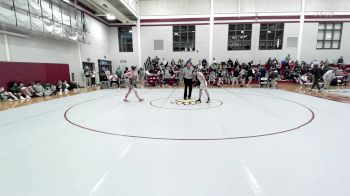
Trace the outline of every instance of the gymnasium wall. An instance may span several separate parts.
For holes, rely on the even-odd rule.
[[[62,40],[54,39],[50,37],[45,37],[41,35],[29,35],[29,38],[23,38],[12,36],[8,36],[9,50],[10,54],[11,62],[22,62],[49,63],[53,63],[68,64],[69,66],[70,72],[75,72],[75,76],[79,71],[78,67],[79,63],[78,47],[76,43],[68,41]]]
[[[266,12],[296,12],[300,10],[300,4],[301,0],[214,0],[214,13],[218,14],[231,13],[245,13]]]
[[[104,24],[91,17],[87,15],[86,14],[86,18],[88,26],[87,43],[79,43],[80,48],[81,60],[83,62],[87,62],[89,58],[89,61],[94,63],[96,71],[98,71],[98,59],[109,60],[111,60],[110,45],[109,32],[110,28]],[[79,64],[78,68],[79,72],[79,79],[82,80],[82,65]],[[99,83],[99,79],[100,78],[96,77],[96,82]],[[112,61],[112,64],[116,63]]]
[[[301,0],[214,0],[214,14],[251,13],[278,12],[280,13],[287,12],[299,12],[301,9]],[[140,16],[145,16],[189,15],[202,14],[210,14],[210,0],[176,0],[178,1],[170,0],[145,0],[140,2]],[[332,1],[326,0],[305,0],[305,11],[319,12],[320,11],[350,11],[350,4],[348,0],[336,0]]]
[[[303,59],[307,61],[311,61],[314,59],[323,59],[328,58],[329,62],[336,61],[341,56],[345,57],[344,58],[344,62],[348,64],[350,63],[350,22],[344,22],[343,25],[341,44],[340,49],[331,50],[323,49],[316,49],[317,36],[318,32],[318,23],[306,23],[304,24],[303,35],[303,43],[301,49],[301,59]]]
[[[119,65],[122,69],[126,66],[130,67],[132,65],[138,65],[138,38],[137,40],[138,35],[136,26],[132,26],[133,44],[133,52],[119,52],[118,28],[119,27],[111,27],[109,30],[109,36],[110,50],[112,63],[112,67],[113,71],[115,71]]]
[[[0,86],[7,88],[9,82],[14,81],[19,82],[23,82],[26,86],[31,82],[37,82],[35,81],[46,82],[56,84],[58,80],[69,80],[70,77],[69,66],[68,64],[58,64],[38,63],[34,63],[12,62],[0,62]]]
[[[280,60],[284,58],[287,54],[291,54],[292,59],[296,59],[298,47],[287,45],[288,38],[295,38],[299,39],[299,22],[302,0],[214,0],[214,14],[213,55],[218,61],[223,61],[229,58],[237,58],[243,62],[252,60],[256,63],[264,62],[270,57],[275,57]],[[196,7],[192,5],[195,1],[178,1],[170,6],[170,0],[148,0],[146,1],[140,1],[141,25],[141,38],[142,62],[144,62],[147,56],[164,58],[169,61],[173,58],[180,58],[187,59],[191,57],[195,63],[198,58],[208,58],[209,54],[209,21],[210,1],[205,0],[198,3]],[[336,0],[332,1],[324,0],[305,0],[305,14],[310,18],[305,20],[303,33],[300,59],[309,62],[315,59],[319,60],[323,60],[327,58],[330,62],[335,61],[342,55],[347,64],[350,60],[350,39],[350,7],[349,0]],[[341,45],[340,49],[316,49],[318,26],[319,22],[343,22],[343,27]],[[259,45],[260,23],[269,23],[280,22],[285,23],[283,46],[282,50],[259,50]],[[227,51],[228,33],[228,25],[237,23],[253,23],[251,50]],[[199,52],[173,52],[172,43],[172,25],[190,25],[196,24],[196,49]],[[153,50],[154,40],[164,40],[164,50]]]
[[[260,24],[256,23],[252,25],[252,33],[251,50],[247,50],[229,51],[227,50],[228,34],[228,24],[217,24],[214,26],[213,49],[213,57],[217,58],[218,61],[227,61],[228,58],[234,59],[238,59],[242,62],[248,62],[252,60],[256,63],[263,63],[270,57],[275,57],[280,60],[285,58],[290,53],[292,58],[296,58],[297,48],[295,47],[287,47],[287,37],[297,37],[298,35],[299,23],[285,23],[284,31],[283,44],[283,50],[259,50],[259,44]]]
[[[140,13],[140,15],[145,16],[154,15],[152,16],[158,15],[156,16],[177,15],[185,15],[206,14],[210,14],[210,0],[148,0],[144,1],[139,1]]]
[[[173,40],[172,33],[173,35],[173,30],[172,26],[141,26],[141,36],[142,64],[149,55],[153,59],[156,55],[161,58],[164,58],[170,62],[173,57],[176,62],[179,58],[187,60],[187,59],[192,58],[192,62],[198,62],[199,59],[207,58],[209,53],[209,25],[196,25],[195,46],[195,51],[187,52],[173,52]],[[154,50],[154,40],[163,40],[164,46],[164,50]]]
[[[6,59],[5,47],[3,34],[0,33],[0,61],[5,61]]]
[[[82,68],[81,61],[87,61],[88,57],[92,63],[94,61],[96,68],[98,65],[98,59],[104,59],[104,55],[108,59],[110,59],[109,50],[109,27],[94,19],[89,16],[85,16],[89,25],[88,34],[88,43],[78,43],[73,41],[61,40],[57,38],[40,35],[30,34],[28,38],[24,38],[8,35],[8,40],[10,57],[12,62],[28,62],[49,63],[68,64],[69,66],[70,73],[74,73],[75,79],[78,83],[82,84]],[[4,61],[6,60],[3,34],[0,34],[0,61]],[[78,51],[80,46],[80,52]]]

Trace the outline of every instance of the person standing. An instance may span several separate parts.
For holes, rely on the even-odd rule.
[[[96,71],[93,69],[91,72],[91,86],[96,86]]]
[[[334,68],[332,69],[327,71],[323,76],[324,83],[324,87],[325,89],[329,89],[330,85],[330,84],[332,80],[335,76],[335,74],[336,68]]]
[[[208,98],[206,103],[210,103],[210,98],[209,93],[207,87],[207,82],[204,75],[203,74],[200,70],[197,73],[197,77],[200,82],[199,93],[199,97],[197,101],[200,102],[201,102],[202,91],[204,90],[207,96],[207,98]]]
[[[145,80],[145,72],[143,68],[140,68],[138,72],[138,76],[139,82],[141,88],[144,88]]]
[[[319,85],[319,81],[322,77],[322,71],[319,67],[318,64],[314,64],[313,67],[312,71],[313,79],[313,83],[311,89],[311,90],[316,86],[317,86],[319,93],[321,90]]]
[[[137,78],[136,66],[132,66],[130,71],[129,71],[124,75],[129,82],[128,83],[128,91],[126,95],[125,96],[124,100],[125,102],[129,102],[128,97],[132,90],[133,92],[134,90],[135,95],[139,100],[139,102],[141,102],[145,99],[140,98],[137,91],[135,90]]]
[[[189,61],[187,61],[186,66],[183,70],[182,73],[183,71],[184,82],[185,86],[184,93],[184,98],[186,101],[187,97],[189,99],[191,99],[192,87],[193,80],[193,76],[194,68],[192,67],[192,63]],[[187,92],[187,87],[188,89],[188,95]]]
[[[90,79],[91,71],[89,67],[90,66],[85,65],[87,66],[85,66],[83,72],[84,70],[85,82],[86,87],[88,87],[89,88],[91,83]]]

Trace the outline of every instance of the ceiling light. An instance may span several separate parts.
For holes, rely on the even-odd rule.
[[[108,20],[115,20],[116,18],[114,15],[108,14],[106,16]]]

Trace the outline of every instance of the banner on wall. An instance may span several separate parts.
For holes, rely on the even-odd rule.
[[[28,11],[28,0],[14,0],[14,4],[16,9],[21,9],[25,11]]]
[[[60,8],[58,5],[54,4],[52,4],[53,16],[53,20],[56,22],[62,23],[62,17],[61,13]]]
[[[11,8],[13,5],[13,4],[12,0],[0,0],[0,4],[2,4],[6,6],[7,7]]]
[[[55,36],[63,37],[63,33],[62,24],[55,22],[54,25],[54,32]]]
[[[33,15],[31,15],[31,27],[32,31],[39,32],[43,32],[43,24],[42,20],[38,17]]]
[[[16,11],[17,22],[17,26],[22,28],[30,30],[30,16],[28,14],[24,14],[17,12]]]
[[[2,23],[15,26],[16,25],[16,21],[15,12],[11,10],[6,9],[2,7],[0,7],[0,23]]]
[[[28,0],[29,4],[29,9],[30,13],[35,15],[37,16],[41,16],[41,8],[40,1],[34,0]]]
[[[76,29],[72,28],[71,35],[69,38],[72,40],[77,41],[78,41],[78,33]]]
[[[44,29],[44,33],[47,34],[54,35],[54,28],[53,21],[47,19],[43,19]]]
[[[49,0],[43,0],[41,1],[42,11],[43,17],[50,19],[52,19],[52,8],[51,10],[50,3],[47,1]]]

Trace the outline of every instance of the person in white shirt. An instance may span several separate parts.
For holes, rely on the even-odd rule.
[[[324,83],[324,87],[325,89],[329,89],[330,85],[330,84],[332,80],[335,76],[336,68],[334,68],[332,69],[327,71],[323,76]]]
[[[209,103],[210,102],[210,98],[209,93],[207,87],[207,82],[204,75],[203,74],[200,70],[198,71],[197,72],[197,77],[200,82],[199,93],[199,97],[197,101],[200,102],[201,102],[202,91],[204,90],[207,96],[207,98],[208,98],[206,103]]]

